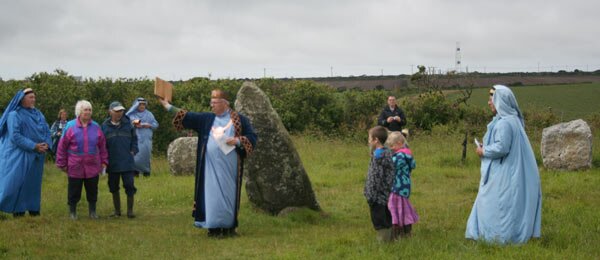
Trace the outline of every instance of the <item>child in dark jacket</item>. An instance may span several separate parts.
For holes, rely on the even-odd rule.
[[[127,214],[128,218],[134,218],[135,216],[133,212],[134,196],[137,190],[134,184],[134,175],[135,167],[134,156],[138,151],[137,137],[135,129],[127,116],[124,116],[124,108],[120,102],[115,101],[110,104],[109,109],[110,117],[105,120],[102,125],[102,130],[106,138],[106,142],[109,158],[109,163],[107,168],[108,176],[108,185],[113,197],[114,212],[110,217],[117,217],[121,216],[121,207],[119,189],[119,179],[122,179],[124,188],[127,195]]]
[[[377,239],[382,242],[387,242],[391,241],[391,214],[387,206],[394,175],[394,170],[392,160],[392,152],[383,145],[386,141],[387,137],[387,130],[381,126],[377,126],[369,130],[369,146],[371,150],[371,158],[369,166],[365,185],[364,194],[367,200],[370,210],[371,220],[375,230],[377,231]]]

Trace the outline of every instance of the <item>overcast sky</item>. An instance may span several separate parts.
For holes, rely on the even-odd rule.
[[[454,69],[456,43],[460,41],[462,70],[493,72],[550,70],[600,70],[600,0],[482,1],[453,0],[365,1],[330,1],[322,0],[287,1],[217,0],[213,1],[191,0],[141,1],[133,0],[94,0],[86,1],[54,0],[24,1],[0,0],[0,76],[4,79],[20,79],[42,71],[51,72],[58,68],[77,76],[90,77],[161,77],[172,80],[185,79],[198,76],[217,78],[302,77],[316,77],[360,75],[387,75],[408,74],[420,64],[445,70]]]

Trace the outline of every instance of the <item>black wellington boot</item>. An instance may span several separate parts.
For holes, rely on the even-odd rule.
[[[98,219],[99,217],[96,212],[96,203],[90,203],[89,206],[89,217],[92,219]]]
[[[121,209],[120,194],[117,192],[113,193],[112,194],[114,210],[113,214],[110,215],[110,217],[120,217],[121,215]]]
[[[405,225],[403,226],[404,236],[409,237],[411,236],[412,225]]]
[[[69,205],[69,216],[71,220],[75,220],[77,219],[77,215],[76,210],[77,205]]]
[[[134,196],[127,196],[127,217],[130,218],[135,218],[135,214],[133,212],[134,200]]]

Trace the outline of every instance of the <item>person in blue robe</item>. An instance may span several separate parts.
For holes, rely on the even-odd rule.
[[[40,213],[42,177],[46,153],[49,151],[51,142],[50,131],[44,116],[39,110],[35,108],[36,96],[31,87],[17,92],[6,108],[0,120],[0,211],[11,213],[16,217],[24,216],[27,210],[31,216],[38,216]]]
[[[151,170],[152,145],[153,131],[158,128],[159,124],[152,113],[147,108],[147,100],[141,97],[138,97],[126,114],[130,119],[135,128],[138,139],[138,147],[139,151],[135,156],[135,169],[136,175],[140,173],[147,177],[150,176]]]
[[[508,87],[496,84],[490,91],[490,96],[488,104],[495,115],[492,121],[488,124],[482,145],[476,148],[476,153],[481,157],[481,177],[479,185],[479,190],[466,226],[466,238],[501,244],[519,244],[527,242],[531,238],[539,238],[541,234],[541,205],[542,201],[540,177],[535,157],[524,128],[524,120],[514,95]]]
[[[224,91],[214,89],[211,94],[211,107],[212,113],[204,113],[188,112],[175,107],[163,99],[159,100],[167,110],[176,114],[173,122],[177,130],[192,129],[198,133],[197,158],[196,167],[193,217],[195,227],[208,229],[208,237],[228,237],[237,235],[236,228],[239,224],[237,219],[240,203],[240,193],[241,189],[244,158],[252,153],[257,140],[257,136],[248,118],[238,113],[230,108],[228,98]]]

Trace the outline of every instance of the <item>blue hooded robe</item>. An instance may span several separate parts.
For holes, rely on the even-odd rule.
[[[30,211],[40,211],[42,175],[46,154],[35,151],[35,145],[42,142],[51,145],[50,130],[43,114],[35,108],[23,108],[20,103],[25,94],[21,89],[9,103],[0,119],[0,211],[11,213]]]
[[[465,238],[502,244],[513,243],[525,243],[532,237],[541,237],[541,203],[542,199],[539,173],[534,154],[524,128],[524,121],[515,98],[511,90],[504,86],[496,85],[493,100],[497,113],[487,127],[487,131],[483,139],[483,155],[481,159],[481,178],[479,186],[479,191],[467,223]]]
[[[152,113],[147,109],[141,112],[137,110],[141,101],[147,104],[146,100],[142,98],[137,98],[134,102],[132,106],[126,114],[132,122],[139,119],[143,123],[147,123],[152,126],[149,128],[136,128],[136,132],[138,140],[138,147],[139,151],[134,158],[136,171],[146,173],[151,173],[152,140],[153,136],[153,131],[158,128],[159,125]]]

